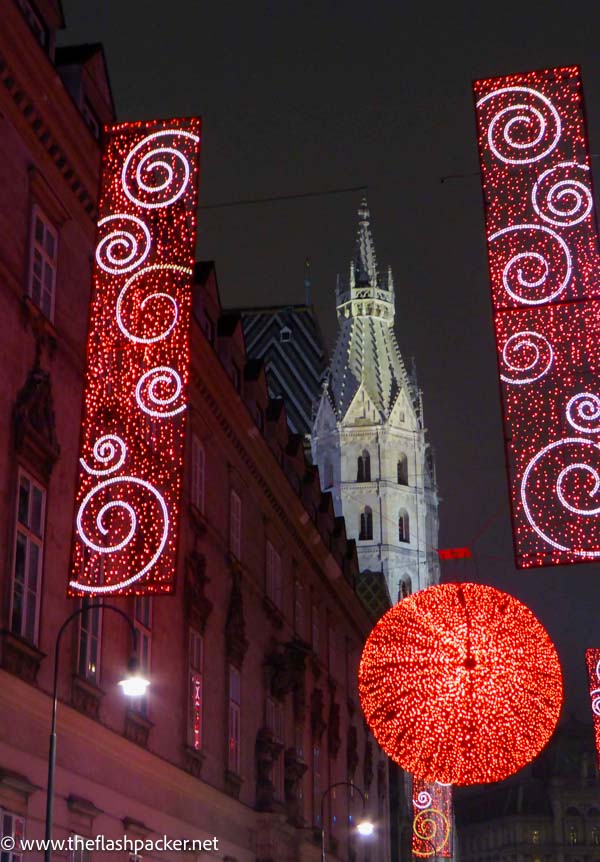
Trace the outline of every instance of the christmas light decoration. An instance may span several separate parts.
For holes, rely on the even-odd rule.
[[[595,740],[596,748],[598,756],[598,767],[600,771],[600,648],[593,648],[586,650],[586,659],[589,681],[591,705],[593,716]]]
[[[516,562],[518,568],[589,561],[600,558],[600,364],[599,249],[579,68],[565,67],[478,81],[474,85],[488,246],[488,254],[512,507]]]
[[[364,715],[382,749],[404,769],[423,779],[458,785],[500,781],[526,765],[544,748],[557,724],[563,698],[562,675],[556,651],[546,631],[528,608],[512,596],[485,585],[446,583],[417,592],[396,605],[381,618],[366,641],[359,669],[359,692]]]
[[[69,595],[154,594],[174,591],[179,500],[181,491],[186,393],[189,371],[189,335],[196,220],[200,122],[197,118],[120,124],[108,128],[102,166],[98,229],[88,340],[81,443]]]
[[[448,858],[452,857],[452,790],[451,785],[428,781],[418,778],[413,778],[413,824],[412,855],[420,858],[439,857]]]

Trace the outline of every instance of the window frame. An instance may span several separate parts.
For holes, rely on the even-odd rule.
[[[146,595],[144,596],[136,596],[134,600],[134,618],[133,623],[136,631],[137,651],[140,672],[149,678],[151,673],[152,639],[153,606],[152,596]],[[147,719],[149,718],[149,694],[147,689],[144,694],[131,699],[130,708]],[[144,606],[147,610],[141,618],[137,610]]]
[[[241,672],[235,665],[230,664],[228,672],[228,724],[227,765],[229,772],[239,776],[241,772]]]
[[[284,801],[284,761],[283,752],[285,748],[284,739],[284,711],[283,704],[272,696],[268,696],[266,700],[265,713],[266,726],[273,734],[275,740],[281,747],[281,749],[273,760],[271,776],[275,791],[275,798],[279,801]]]
[[[230,505],[229,510],[229,549],[236,559],[241,560],[242,532],[242,499],[237,490],[231,487],[229,498]]]
[[[205,510],[205,495],[206,453],[206,449],[200,437],[192,431],[190,449],[191,449],[190,466],[190,501],[203,515]]]
[[[265,589],[267,597],[273,604],[277,608],[281,611],[283,610],[283,585],[282,562],[281,554],[271,541],[267,538],[266,545],[266,574]]]
[[[37,646],[39,638],[39,627],[44,557],[45,533],[45,523],[47,507],[47,489],[19,464],[17,475],[17,490],[15,506],[14,534],[11,573],[10,606],[9,611],[9,631]],[[40,534],[36,534],[29,524],[24,524],[20,519],[20,502],[22,482],[23,478],[30,484],[27,519],[31,521],[31,505],[33,497],[32,490],[34,489],[41,493],[41,506],[39,519],[40,527]],[[20,624],[16,628],[14,624],[17,551],[19,532],[25,539],[25,549],[22,591],[22,606]],[[36,584],[35,591],[30,590],[30,545],[36,546],[38,555]],[[28,623],[29,597],[33,593],[35,603],[32,637],[27,636]]]
[[[59,234],[58,230],[39,203],[34,202],[31,208],[28,259],[28,271],[26,292],[31,301],[52,324],[55,317],[56,291],[58,268],[58,258]],[[36,249],[39,253],[41,258],[41,270],[39,278],[40,291],[39,302],[34,298],[34,265]],[[45,280],[46,266],[50,268],[52,275],[52,283],[49,312],[45,309],[43,300]],[[54,243],[54,257],[51,258],[46,248],[46,238],[48,232],[52,235]],[[36,232],[38,218],[43,227],[43,241],[38,240]]]
[[[87,609],[85,613],[80,614],[79,618],[77,652],[77,672],[78,676],[99,687],[101,667],[102,634],[103,612],[102,606],[91,609]],[[90,661],[90,644],[94,640],[96,645],[96,666],[92,674],[88,672]],[[85,603],[102,604],[101,597],[92,598],[84,597],[79,601],[79,607],[83,608]],[[95,635],[92,629],[90,634],[90,627],[84,625],[85,620],[90,621],[97,617],[97,630]],[[87,635],[85,642],[85,669],[82,673],[82,652],[84,630]]]
[[[25,837],[26,818],[12,811],[0,806],[0,837],[12,837],[17,842]],[[16,846],[11,850],[0,850],[0,862],[21,862],[24,854]],[[5,829],[7,819],[10,824],[10,832]]]
[[[190,626],[188,632],[188,681],[187,696],[188,734],[188,745],[196,751],[201,751],[204,743],[203,709],[204,705],[203,672],[204,658],[204,638],[198,630]]]

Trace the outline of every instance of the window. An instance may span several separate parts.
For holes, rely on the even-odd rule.
[[[364,541],[373,539],[373,517],[371,508],[367,506],[361,514],[360,517],[360,525],[359,540]]]
[[[84,120],[96,140],[99,140],[100,136],[100,123],[96,114],[89,101],[84,97],[81,108],[81,112]]]
[[[275,797],[283,801],[284,795],[284,767],[283,756],[284,742],[283,719],[283,704],[268,696],[266,703],[266,725],[272,731],[275,742],[281,746],[281,751],[278,752],[273,761],[272,780],[275,791]]]
[[[357,482],[371,482],[371,476],[370,455],[367,450],[363,450],[362,454],[358,457],[357,466]]]
[[[320,650],[320,632],[319,611],[317,606],[313,604],[312,611],[312,649],[316,656],[319,656]]]
[[[0,838],[11,838],[15,839],[15,848],[10,850],[1,849],[0,856],[0,862],[21,862],[22,856],[19,843],[24,837],[24,832],[25,822],[23,818],[0,808]]]
[[[297,757],[302,761],[304,757],[304,726],[298,722],[295,726],[295,737],[294,741],[296,753]]]
[[[83,836],[76,834],[72,834],[70,837],[72,838],[73,848],[69,855],[69,862],[90,862],[91,854],[89,850],[85,849],[85,843],[88,839]]]
[[[37,643],[41,586],[43,547],[43,533],[45,513],[45,490],[23,471],[19,471],[15,544],[10,618],[12,631],[32,643]]]
[[[304,589],[302,585],[299,581],[295,581],[294,586],[294,628],[295,632],[300,638],[304,638]]]
[[[202,704],[203,637],[194,629],[190,627],[189,634],[189,685],[188,726],[188,743],[193,749],[200,750],[202,746]]]
[[[228,771],[240,775],[240,731],[241,709],[241,678],[240,671],[236,668],[230,665],[229,670],[229,699],[228,722]]]
[[[407,543],[410,541],[409,532],[409,517],[407,512],[405,509],[401,509],[399,513],[398,522],[398,535],[399,541]]]
[[[399,457],[397,464],[397,480],[398,484],[403,485],[408,485],[408,465],[407,456],[402,453]]]
[[[316,826],[321,826],[321,753],[319,744],[313,744],[312,768],[313,790],[313,824]]]
[[[47,30],[41,18],[34,10],[28,0],[18,0],[18,3],[31,30],[42,47],[46,49],[48,38]]]
[[[323,488],[328,488],[332,487],[334,482],[333,477],[333,467],[330,461],[325,461],[323,471]]]
[[[99,681],[100,659],[101,617],[102,609],[96,606],[82,613],[79,618],[79,637],[77,671],[79,676],[97,685]],[[98,605],[99,599],[82,598],[80,608],[87,609],[90,604]]]
[[[279,553],[269,541],[267,541],[266,552],[266,590],[267,596],[277,608],[282,609],[282,581],[281,558]]]
[[[595,846],[600,846],[600,827],[593,827],[591,835],[591,843]]]
[[[289,327],[285,326],[280,330],[280,343],[286,343],[292,340],[292,333]]]
[[[337,656],[336,649],[336,636],[335,629],[330,625],[328,629],[328,670],[331,677],[335,676]]]
[[[55,288],[57,261],[57,233],[38,207],[33,207],[32,230],[30,252],[30,269],[28,289],[28,293],[32,300],[41,310],[48,319],[52,320],[54,315]]]
[[[241,392],[241,375],[240,370],[236,364],[232,362],[231,369],[231,378],[235,387],[236,391]]]
[[[568,843],[571,845],[576,845],[578,842],[578,834],[576,826],[572,825],[569,827],[568,838]]]
[[[538,829],[533,829],[531,835],[531,843],[535,845],[539,845],[540,843],[540,830]]]
[[[241,559],[241,528],[242,508],[241,499],[235,490],[231,490],[230,495],[230,525],[229,546],[232,553],[237,559]]]
[[[150,677],[151,649],[152,605],[150,596],[135,597],[134,625],[137,635],[137,649],[140,671],[144,676]],[[147,717],[148,713],[148,693],[131,699],[131,708]]]
[[[191,443],[191,462],[190,485],[190,498],[192,503],[200,512],[204,512],[205,460],[205,450],[203,444],[197,436],[193,433]]]

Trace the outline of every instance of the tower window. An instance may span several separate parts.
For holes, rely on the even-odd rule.
[[[373,519],[371,507],[365,507],[365,508],[360,517],[360,529],[359,540],[364,541],[373,539]]]
[[[292,333],[289,327],[285,326],[280,331],[280,343],[286,343],[292,340]]]
[[[404,542],[408,543],[410,541],[409,530],[409,517],[407,512],[405,509],[401,509],[399,514],[398,521],[398,537],[400,542]]]
[[[408,485],[408,465],[407,456],[403,453],[398,457],[397,468],[397,480],[398,484],[403,485]]]
[[[371,482],[371,476],[370,455],[368,450],[363,450],[362,454],[358,457],[357,466],[357,482]]]

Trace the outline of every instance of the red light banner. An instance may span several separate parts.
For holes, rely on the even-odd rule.
[[[432,857],[439,857],[448,858],[452,857],[452,786],[413,777],[413,825],[412,852],[413,856],[420,859]]]
[[[199,118],[119,124],[108,128],[102,165],[98,230],[87,346],[87,359],[72,559],[68,595],[139,594],[170,593],[174,588],[179,502],[181,493],[187,386],[190,360],[189,343],[191,292],[195,244],[200,128]]]
[[[600,771],[600,648],[594,648],[586,650],[586,661],[588,673],[591,703],[594,725],[595,742],[598,758],[598,767]]]
[[[598,239],[579,67],[566,67],[476,81],[474,87],[485,212],[488,255],[512,508],[516,566],[522,568],[592,561],[600,559],[600,277]]]

